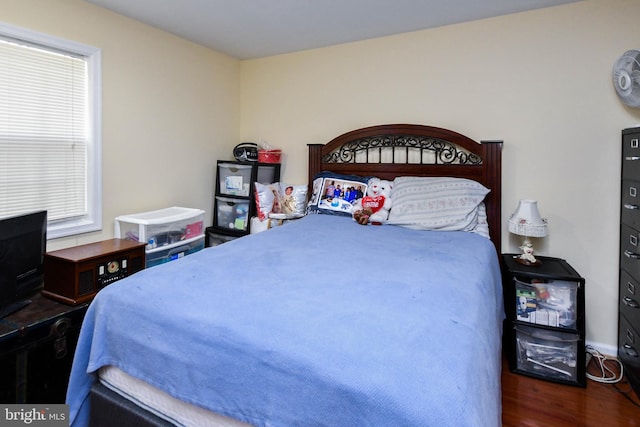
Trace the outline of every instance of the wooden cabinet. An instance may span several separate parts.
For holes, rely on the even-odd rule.
[[[218,235],[228,237],[239,237],[250,233],[250,226],[251,218],[256,215],[255,194],[255,183],[269,184],[280,181],[280,163],[241,162],[221,160],[217,162],[216,181],[213,220],[213,225],[207,229],[208,245],[211,245],[214,240],[213,236]],[[218,240],[225,241],[226,237]]]
[[[100,289],[114,282],[137,272],[145,268],[145,249],[146,243],[122,239],[112,239],[102,241],[44,253],[44,286],[43,295],[69,305],[75,305],[91,301]]]
[[[511,371],[525,375],[556,382],[582,387],[586,386],[585,329],[585,305],[584,294],[585,280],[563,259],[548,257],[537,257],[541,262],[541,266],[529,266],[518,263],[515,254],[503,254],[503,286],[504,290],[506,319],[504,327],[505,347]]]
[[[622,130],[622,163],[621,196],[620,243],[619,298],[618,356],[624,367],[624,373],[638,395],[640,395],[640,248],[638,247],[640,239],[640,127]]]

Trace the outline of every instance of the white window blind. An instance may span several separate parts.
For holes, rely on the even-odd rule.
[[[81,54],[16,38],[4,37],[0,33],[0,217],[44,209],[48,212],[50,237],[58,237],[76,232],[82,232],[96,229],[96,218],[101,218],[100,214],[95,212],[99,188],[100,177],[91,175],[101,170],[89,170],[96,160],[96,135],[91,103],[91,60]]]

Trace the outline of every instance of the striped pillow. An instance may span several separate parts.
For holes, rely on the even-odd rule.
[[[478,182],[469,179],[445,177],[399,177],[395,179],[391,198],[392,204],[388,223],[423,230],[435,230],[452,231],[456,230],[473,231],[478,226],[479,206],[490,191]]]

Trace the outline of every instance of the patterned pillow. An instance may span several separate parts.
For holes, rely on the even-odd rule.
[[[485,204],[483,202],[478,205],[477,212],[477,222],[474,228],[469,231],[480,235],[489,239],[490,239],[489,227],[488,224]]]
[[[478,208],[490,190],[479,183],[469,179],[445,177],[399,177],[395,179],[392,195],[392,206],[388,223],[423,230],[433,230],[452,231],[456,230],[473,231],[477,228],[479,216],[484,217],[483,221],[486,225],[486,215],[483,205],[480,213]]]
[[[307,185],[293,185],[282,182],[278,182],[270,184],[265,184],[254,182],[256,211],[259,220],[263,221],[273,214],[277,214],[284,219],[298,218],[304,216],[306,207],[307,189]]]

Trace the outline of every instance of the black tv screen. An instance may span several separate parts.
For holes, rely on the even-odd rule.
[[[0,219],[0,309],[26,298],[42,287],[43,283],[43,258],[46,247],[47,211],[39,211],[32,213],[4,218]]]

